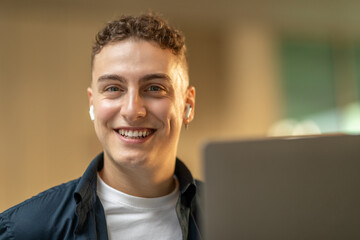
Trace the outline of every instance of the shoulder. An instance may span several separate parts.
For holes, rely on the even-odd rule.
[[[0,239],[27,239],[42,239],[43,234],[49,231],[63,231],[63,227],[69,224],[70,219],[74,218],[76,204],[73,197],[75,189],[79,181],[79,179],[74,180],[49,189],[15,206],[7,210],[0,214]]]
[[[200,180],[196,179],[194,179],[195,192],[194,193],[191,203],[191,208],[195,215],[197,215],[201,214],[204,202],[204,195],[203,197],[204,191],[204,182]]]
[[[195,183],[196,187],[200,189],[200,190],[204,188],[204,182],[202,180],[196,179],[195,178]]]
[[[195,197],[199,205],[200,203],[201,204],[203,200],[203,195],[204,187],[205,183],[201,180],[196,179],[194,180],[196,188],[196,192]]]
[[[14,217],[18,214],[26,212],[30,212],[37,213],[38,210],[44,211],[44,209],[54,208],[58,208],[60,202],[66,201],[73,196],[74,191],[80,179],[76,179],[51,188],[31,198],[26,200],[19,204],[14,206],[0,214],[0,216],[7,216]]]

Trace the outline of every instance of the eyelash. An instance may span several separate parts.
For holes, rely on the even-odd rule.
[[[120,89],[120,88],[115,86],[111,86],[107,88],[106,87],[105,91],[113,92],[121,90]]]
[[[152,86],[148,86],[146,89],[146,91],[154,91],[159,92],[157,91],[162,91],[165,89],[161,87],[156,85],[150,85]],[[152,88],[156,88],[158,90],[150,89]]]
[[[163,86],[155,85],[149,85],[145,87],[143,91],[145,93],[152,94],[155,96],[160,95],[158,96],[163,95],[167,92],[165,88]],[[118,86],[109,86],[104,89],[104,93],[105,92],[112,95],[117,93],[115,92],[124,92],[125,90]]]

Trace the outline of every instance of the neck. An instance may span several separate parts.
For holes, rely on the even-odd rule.
[[[113,188],[130,195],[140,197],[148,198],[152,198],[164,196],[170,193],[174,190],[175,186],[175,182],[173,177],[175,165],[175,161],[174,160],[170,166],[159,166],[151,168],[152,167],[135,166],[137,167],[127,167],[121,166],[108,159],[106,159],[104,155],[104,167],[99,174],[103,181],[107,184]]]

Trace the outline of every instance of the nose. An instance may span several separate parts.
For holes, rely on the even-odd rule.
[[[121,107],[120,112],[120,113],[127,121],[132,122],[142,118],[146,116],[146,111],[143,100],[136,91],[132,91],[127,93],[124,97],[124,102]]]

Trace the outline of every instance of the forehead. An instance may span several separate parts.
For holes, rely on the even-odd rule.
[[[179,64],[178,58],[169,50],[160,48],[156,43],[149,41],[132,39],[128,39],[123,41],[108,44],[95,56],[92,70],[93,80],[103,74],[117,74],[126,75],[123,77],[135,77],[146,74],[155,73],[165,73],[171,75],[175,74]]]

